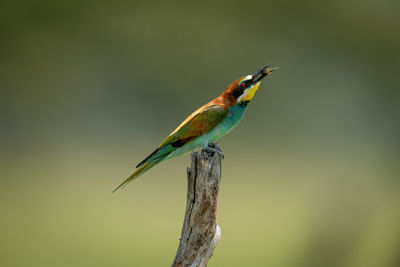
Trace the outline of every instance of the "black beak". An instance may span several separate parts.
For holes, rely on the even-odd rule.
[[[272,64],[268,64],[256,72],[252,75],[252,83],[254,84],[258,82],[262,79],[267,76],[272,72],[275,70],[276,70],[280,67],[272,67]]]

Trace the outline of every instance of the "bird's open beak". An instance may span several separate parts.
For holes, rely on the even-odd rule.
[[[272,64],[269,64],[265,66],[252,75],[252,84],[255,84],[275,70],[276,70],[280,67],[272,67]]]

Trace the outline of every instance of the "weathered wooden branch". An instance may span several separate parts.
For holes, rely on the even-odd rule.
[[[191,266],[192,267],[202,267],[206,266],[221,236],[221,232],[216,220],[217,208],[217,199],[221,177],[221,157],[222,153],[214,152],[208,150],[204,150],[200,153],[194,152],[191,155],[191,167],[187,169],[188,182],[187,201],[185,216],[179,246],[174,260],[172,266],[177,267]]]

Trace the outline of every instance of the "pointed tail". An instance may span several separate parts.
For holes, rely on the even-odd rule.
[[[117,190],[121,188],[122,189],[129,183],[139,176],[146,172],[147,171],[160,162],[161,161],[155,161],[151,162],[148,162],[139,167],[135,172],[131,175],[122,183],[115,189],[112,191],[113,193]]]

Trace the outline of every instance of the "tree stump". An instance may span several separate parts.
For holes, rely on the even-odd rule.
[[[175,267],[183,267],[187,266],[196,267],[201,267],[206,266],[221,236],[221,232],[216,220],[217,210],[217,199],[221,177],[221,158],[222,154],[217,145],[215,147],[220,151],[204,149],[199,153],[194,151],[191,155],[191,167],[187,169],[188,184],[186,209],[179,246],[174,260],[172,266]]]

